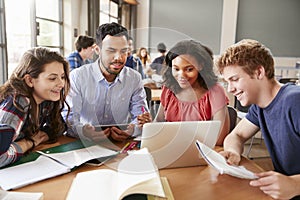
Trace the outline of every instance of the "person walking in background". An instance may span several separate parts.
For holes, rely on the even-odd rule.
[[[129,36],[128,43],[128,55],[125,66],[129,67],[138,71],[141,75],[142,79],[145,79],[146,77],[144,73],[143,66],[141,60],[140,61],[139,57],[133,56],[133,51],[134,45],[133,38]]]
[[[128,32],[126,28],[114,22],[100,25],[97,29],[96,34],[96,43],[99,50],[99,58],[94,62],[83,66],[75,70],[71,71],[70,75],[71,87],[70,93],[67,97],[67,101],[71,109],[68,121],[68,126],[67,135],[84,139],[95,141],[99,141],[105,139],[111,139],[114,141],[123,141],[133,135],[135,126],[138,124],[137,115],[143,115],[147,120],[151,120],[146,99],[146,94],[142,82],[141,76],[137,71],[125,66],[127,57],[128,43]],[[104,130],[95,130],[95,125],[109,125],[111,124],[129,124],[126,130],[122,130],[116,127],[108,128]]]
[[[245,39],[227,48],[218,60],[216,64],[225,81],[228,83],[228,91],[237,97],[242,106],[251,105],[246,116],[241,120],[229,135],[225,138],[224,145],[224,151],[220,152],[226,159],[229,164],[238,165],[241,160],[241,156],[246,141],[251,138],[260,130],[263,137],[272,160],[275,171],[270,171],[257,173],[257,179],[249,182],[251,186],[257,187],[265,193],[275,199],[300,199],[300,162],[299,158],[300,146],[300,108],[299,104],[300,94],[300,87],[294,84],[280,84],[275,78],[274,60],[270,50],[258,41],[249,39]]]
[[[58,136],[63,134],[66,130],[66,125],[61,115],[61,111],[64,105],[66,96],[70,87],[69,76],[69,66],[64,57],[57,53],[42,47],[38,47],[26,51],[21,59],[19,64],[6,83],[0,87],[0,167],[13,163],[20,159],[23,155],[29,152],[41,144],[46,142],[48,143],[55,142]],[[65,110],[69,111],[68,106]]]
[[[89,60],[93,60],[95,43],[95,39],[93,37],[81,35],[77,37],[74,44],[75,44],[75,48],[76,50],[66,57],[70,65],[70,70],[72,70],[86,64],[86,62],[89,62]]]
[[[165,60],[166,54],[167,49],[165,44],[163,43],[159,43],[157,46],[157,50],[160,54],[157,58],[156,57],[150,65],[150,67],[154,70],[156,74],[161,75],[162,75],[164,67],[164,65],[163,65]]]
[[[221,127],[219,136],[216,145],[223,145],[223,140],[229,132],[229,116],[227,106],[229,100],[224,89],[217,81],[217,77],[214,73],[213,68],[213,57],[212,52],[209,48],[194,40],[184,40],[179,42],[169,50],[166,56],[166,61],[167,69],[163,75],[163,84],[161,98],[161,102],[156,116],[154,121],[190,121],[221,120]]]

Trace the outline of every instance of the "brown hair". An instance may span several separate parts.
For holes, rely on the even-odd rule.
[[[24,76],[28,74],[33,78],[38,78],[39,74],[43,72],[45,65],[54,62],[58,62],[63,64],[64,71],[65,75],[65,85],[60,95],[60,100],[55,102],[49,101],[51,111],[49,114],[50,120],[51,134],[48,134],[49,138],[49,141],[55,141],[60,133],[65,130],[65,125],[61,119],[61,112],[65,104],[69,109],[69,105],[65,102],[66,96],[69,91],[70,87],[69,72],[69,65],[65,58],[58,53],[42,47],[37,47],[29,50],[24,53],[17,67],[13,72],[9,79],[5,84],[0,87],[0,103],[9,96],[13,96],[13,104],[19,109],[23,112],[25,112],[24,107],[20,107],[20,104],[18,104],[18,98],[21,96],[27,97],[30,102],[28,113],[28,120],[25,128],[24,126],[22,130],[25,134],[24,138],[32,141],[31,137],[39,130],[39,116],[37,116],[36,112],[38,108],[33,96],[33,88],[30,87],[25,83]]]
[[[245,72],[251,76],[253,75],[258,66],[263,66],[265,70],[267,79],[273,79],[275,75],[274,68],[274,62],[273,57],[270,50],[262,44],[255,40],[245,39],[231,46],[221,55],[216,64],[220,73],[222,74],[225,67],[230,66],[240,66]]]

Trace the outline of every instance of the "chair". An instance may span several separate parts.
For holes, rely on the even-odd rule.
[[[153,104],[152,97],[152,92],[150,88],[148,87],[144,87],[144,89],[146,93],[146,97],[147,103],[150,113],[152,117],[152,119],[154,119],[156,114]]]
[[[150,109],[151,105],[151,101],[152,97],[151,90],[149,87],[144,87],[144,89],[146,93],[146,98],[149,109]]]
[[[279,79],[279,82],[284,84],[287,83],[296,83],[298,80],[298,78],[283,78]]]
[[[239,111],[245,113],[247,113],[249,108],[250,108],[251,105],[247,106],[242,106],[239,100],[238,101],[236,97],[234,97],[234,108]]]
[[[242,106],[239,101],[238,101],[236,97],[235,96],[235,101],[234,103],[235,107],[237,110],[237,114],[239,119],[240,119],[244,118],[248,111],[251,105],[247,106]],[[254,159],[254,157],[251,157],[250,158],[250,153],[254,144],[258,144],[261,145],[263,141],[263,139],[261,135],[260,136],[260,141],[258,143],[254,143],[255,139],[255,138],[256,133],[255,135],[251,137],[251,139],[248,150],[246,153],[247,158],[252,159]],[[261,156],[259,157],[255,157],[256,158],[265,158],[270,156]]]
[[[227,107],[228,109],[230,120],[230,131],[228,132],[231,132],[234,128],[236,126],[237,116],[237,111],[233,107],[228,105]]]

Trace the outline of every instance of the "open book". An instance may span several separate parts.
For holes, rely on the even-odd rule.
[[[230,165],[227,163],[225,158],[220,154],[199,141],[196,141],[196,145],[200,153],[207,163],[214,168],[221,174],[227,174],[236,177],[246,179],[256,179],[257,177],[254,173],[246,169],[245,167],[241,166],[236,166]]]
[[[41,192],[16,192],[0,190],[0,199],[3,200],[21,200],[19,199],[26,200],[43,200],[44,198],[44,194]]]
[[[49,178],[57,176],[66,173],[70,172],[73,168],[82,164],[92,159],[103,157],[116,156],[118,152],[96,145],[88,147],[61,153],[48,153],[39,152],[42,154],[36,160],[0,170],[0,185],[2,189],[7,190],[14,189],[33,183]]]
[[[74,180],[68,193],[67,200],[93,199],[119,200],[131,194],[148,194],[164,198],[166,197],[162,183],[157,168],[154,164],[153,159],[151,155],[146,148],[131,153],[119,163],[117,171],[109,169],[102,169],[78,173]]]

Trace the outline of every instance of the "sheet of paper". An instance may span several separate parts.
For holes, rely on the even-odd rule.
[[[96,158],[105,157],[109,156],[116,155],[118,152],[111,150],[107,148],[96,145],[89,147],[61,153],[49,153],[49,154],[38,151],[40,153],[45,156],[46,156],[50,157],[71,168],[78,166],[84,163],[89,160],[95,159]]]
[[[0,199],[3,200],[43,200],[43,196],[44,196],[42,192],[10,192],[2,190],[0,190]]]
[[[0,184],[1,188],[5,190],[14,189],[48,178],[54,177],[61,174],[66,173],[70,171],[70,168],[60,164],[55,161],[43,156],[40,156],[37,160],[19,165],[7,168],[0,170]]]
[[[73,167],[78,166],[84,163],[89,160],[97,158],[109,156],[118,154],[118,152],[96,145],[89,147],[66,152],[49,154],[42,152],[40,152],[42,155],[38,157],[35,161],[29,162],[12,167],[6,168],[0,170],[0,187],[5,190],[8,190],[17,188],[33,183],[49,178],[51,178],[65,173],[70,172]]]
[[[199,151],[208,164],[218,170],[220,174],[227,174],[236,177],[246,179],[256,179],[257,177],[254,173],[246,169],[245,167],[241,166],[234,166],[230,165],[227,163],[225,158],[217,152],[198,141],[197,140],[196,145],[197,146]]]

